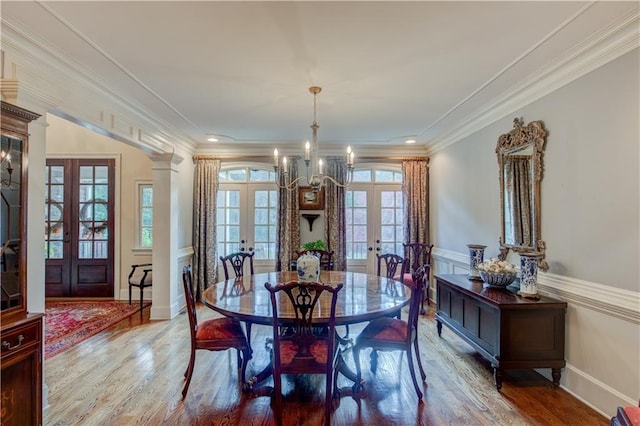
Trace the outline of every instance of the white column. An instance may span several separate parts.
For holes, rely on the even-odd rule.
[[[153,287],[152,296],[151,319],[170,319],[178,314],[181,306],[178,299],[179,278],[178,215],[179,210],[177,165],[181,163],[183,158],[175,154],[169,154],[150,155],[153,165],[153,254],[152,258],[153,266]]]

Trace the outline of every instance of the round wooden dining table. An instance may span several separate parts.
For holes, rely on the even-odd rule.
[[[396,313],[409,302],[410,290],[400,282],[384,277],[355,272],[337,271],[321,271],[319,281],[325,284],[343,284],[343,289],[340,291],[336,306],[336,325],[353,324]],[[202,295],[202,302],[210,308],[226,316],[239,319],[245,323],[272,325],[272,310],[269,293],[263,285],[268,282],[273,285],[298,280],[297,271],[283,271],[254,274],[219,282],[207,288]],[[323,315],[328,309],[321,309],[329,305],[330,295],[325,293],[326,301],[320,300],[319,312],[313,321],[319,325],[328,322],[328,317]],[[280,319],[294,318],[294,311],[280,310]]]
[[[364,322],[384,316],[397,314],[410,300],[410,290],[400,282],[384,277],[362,273],[341,271],[321,271],[319,281],[325,284],[343,284],[336,305],[335,325],[346,325]],[[263,285],[268,282],[273,285],[298,280],[297,271],[282,271],[248,275],[216,283],[206,289],[202,294],[202,302],[210,308],[224,315],[245,322],[249,340],[251,324],[272,325],[273,318],[269,292]],[[356,375],[346,364],[340,354],[336,369],[355,384],[350,387],[338,389],[338,396],[356,393],[361,384],[355,383]],[[318,311],[312,321],[319,326],[327,324],[330,307],[330,294],[323,294],[317,307]],[[261,382],[271,375],[268,365],[264,370],[244,383],[243,391],[255,391],[254,384]],[[279,317],[281,321],[289,318],[294,319],[294,311],[286,309],[287,304],[283,304],[283,309],[279,309]],[[268,393],[270,388],[266,387],[261,393]],[[349,340],[342,337],[341,342],[345,344]],[[326,296],[326,300],[321,299]]]

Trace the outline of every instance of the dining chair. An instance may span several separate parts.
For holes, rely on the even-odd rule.
[[[393,351],[402,350],[406,352],[410,373],[419,400],[424,396],[418,384],[413,363],[412,347],[414,349],[421,376],[423,381],[427,378],[421,362],[418,340],[418,324],[419,312],[427,275],[427,268],[423,265],[413,273],[413,284],[407,284],[411,289],[409,312],[407,321],[389,317],[382,317],[370,321],[356,338],[352,351],[356,368],[356,384],[361,383],[361,374],[360,351],[368,347],[372,348],[370,369],[375,375],[378,359],[378,351]]]
[[[433,244],[423,243],[403,243],[405,263],[403,265],[402,271],[395,279],[399,280],[406,284],[413,284],[413,275],[416,270],[424,265],[427,269],[427,274],[425,282],[426,287],[424,295],[427,301],[427,305],[430,305],[429,282],[429,277],[432,260],[431,255]],[[424,303],[424,299],[421,303],[421,308],[420,313],[424,315],[425,314]]]
[[[134,264],[128,277],[129,291],[129,306],[132,302],[132,287],[136,287],[139,288],[140,294],[140,312],[142,315],[143,305],[143,294],[144,288],[152,286],[152,263],[146,263],[144,264]]]
[[[392,253],[388,253],[384,254],[376,254],[377,260],[377,275],[396,280],[401,281],[399,277],[404,263],[404,257]],[[401,309],[391,315],[397,317],[399,320],[401,317]]]
[[[234,277],[230,275],[229,269],[233,270],[235,277],[240,277],[244,276],[245,265],[245,261],[249,260],[249,271],[252,276],[254,273],[254,265],[253,261],[255,252],[248,253],[244,252],[235,252],[237,253],[232,253],[226,256],[220,256],[220,260],[222,264],[226,281]]]
[[[249,261],[249,271],[250,275],[254,275],[254,265],[253,261],[255,252],[252,251],[251,253],[241,252],[232,253],[226,256],[220,256],[221,264],[222,262],[225,277],[225,281],[234,278],[230,273],[230,269],[232,270],[236,278],[244,276],[245,270],[245,262]],[[252,324],[249,322],[245,322],[247,340],[251,345],[251,332]]]
[[[191,344],[191,351],[188,366],[184,375],[186,380],[182,391],[183,400],[186,397],[194,369],[196,350],[220,351],[235,348],[237,352],[237,360],[239,372],[239,381],[243,383],[247,364],[252,356],[252,352],[239,321],[233,318],[226,317],[211,319],[198,323],[195,301],[192,284],[192,269],[190,264],[183,267],[183,283],[189,321]]]
[[[311,254],[317,256],[320,260],[320,270],[333,270],[333,259],[334,251],[329,251],[317,249],[310,249],[308,250],[296,251],[296,258],[306,254]]]
[[[270,293],[272,312],[273,337],[271,357],[274,385],[273,394],[273,407],[277,423],[282,424],[283,397],[282,392],[282,374],[324,374],[326,378],[325,401],[325,425],[329,425],[332,407],[332,397],[337,376],[335,365],[339,351],[335,331],[335,318],[337,297],[344,284],[333,285],[311,282],[290,281],[272,286],[265,282],[265,287]],[[328,323],[327,328],[319,327],[313,324],[314,316],[318,317],[318,311]],[[282,311],[291,313],[296,318],[286,320],[279,315]],[[329,302],[325,296],[320,300],[325,291],[332,296]],[[317,304],[321,309],[316,309]]]

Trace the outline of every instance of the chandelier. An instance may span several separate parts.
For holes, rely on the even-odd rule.
[[[347,172],[345,182],[339,182],[334,177],[324,174],[323,161],[319,156],[317,138],[317,131],[319,127],[316,117],[317,107],[316,99],[317,94],[321,92],[321,87],[315,86],[309,87],[309,92],[313,94],[313,122],[311,126],[312,132],[312,137],[311,144],[308,140],[305,145],[304,157],[304,161],[306,168],[306,176],[297,177],[293,180],[290,179],[287,158],[285,155],[280,159],[277,147],[274,151],[274,170],[276,173],[275,182],[278,188],[292,190],[302,183],[302,179],[306,179],[306,186],[310,186],[313,192],[318,192],[326,182],[328,180],[341,187],[346,187],[351,184],[353,177],[353,164],[355,155],[350,146],[347,147],[346,162]],[[279,172],[281,168],[284,182],[282,185],[279,179]]]

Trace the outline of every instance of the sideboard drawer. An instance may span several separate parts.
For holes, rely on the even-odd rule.
[[[22,349],[30,347],[37,344],[41,341],[41,325],[37,322],[33,322],[19,326],[2,333],[1,340],[1,354],[2,358]]]

